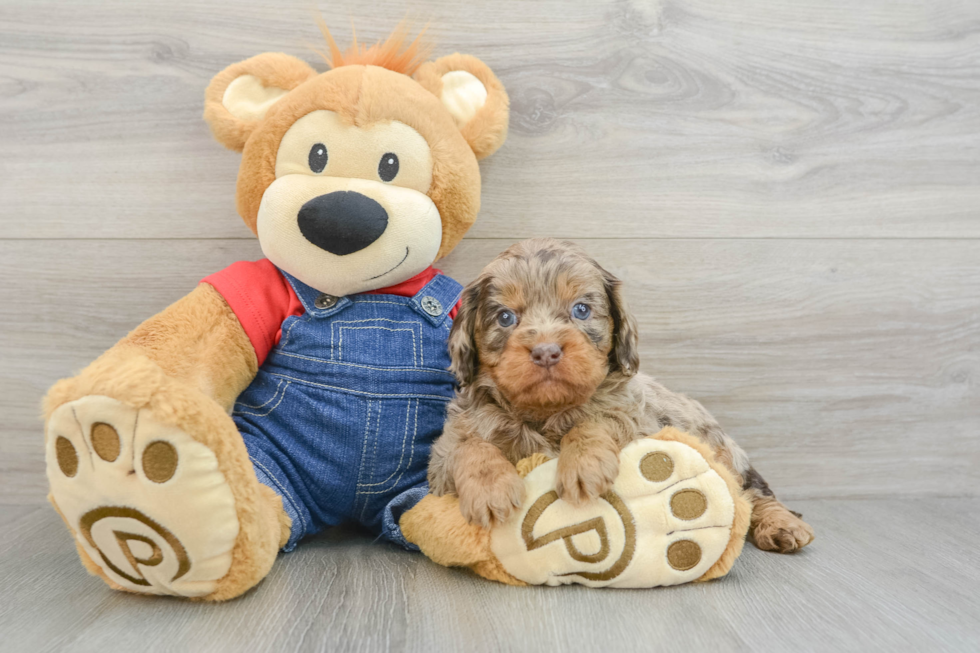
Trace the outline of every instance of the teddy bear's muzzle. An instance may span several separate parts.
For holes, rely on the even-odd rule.
[[[336,191],[315,197],[304,204],[298,212],[298,226],[303,236],[314,245],[330,253],[341,256],[360,251],[378,240],[388,227],[388,214],[382,205],[364,194],[352,191]]]

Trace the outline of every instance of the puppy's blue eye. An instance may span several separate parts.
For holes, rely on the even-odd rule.
[[[328,154],[326,146],[321,143],[317,143],[312,146],[308,156],[308,163],[311,171],[318,174],[324,170],[328,160]]]
[[[588,318],[591,314],[591,310],[585,303],[579,303],[573,306],[572,313],[573,317],[580,320],[584,320]]]
[[[508,311],[502,311],[498,316],[498,324],[502,327],[508,327],[513,326],[516,322],[516,316],[512,313]]]

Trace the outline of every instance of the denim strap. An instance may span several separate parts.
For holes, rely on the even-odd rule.
[[[336,314],[351,305],[351,300],[346,297],[340,297],[334,305],[326,309],[317,308],[315,303],[317,298],[324,294],[317,290],[303,283],[291,275],[280,269],[283,276],[292,287],[304,308],[307,314],[317,318],[327,317]]]
[[[438,326],[445,322],[449,314],[455,306],[461,295],[463,286],[453,279],[440,273],[427,283],[410,301],[412,308],[434,326]],[[433,298],[441,309],[439,313],[433,315]]]

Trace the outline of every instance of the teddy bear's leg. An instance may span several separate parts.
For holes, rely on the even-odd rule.
[[[114,588],[134,592],[218,600],[232,598],[251,588],[267,574],[289,529],[278,495],[257,481],[242,440],[232,420],[214,400],[171,379],[144,356],[114,352],[111,361],[99,361],[82,376],[54,388],[48,400],[58,407],[51,412],[46,429],[46,459],[51,501],[72,532],[84,566]]]
[[[750,519],[751,507],[730,471],[716,460],[709,448],[696,438],[672,429],[665,429],[655,436],[629,444],[620,455],[620,474],[609,494],[580,508],[560,500],[554,490],[557,462],[537,457],[520,462],[517,469],[525,479],[527,497],[523,506],[510,520],[487,531],[466,523],[459,512],[456,497],[428,497],[402,518],[402,531],[428,555],[439,564],[470,567],[482,576],[512,584],[559,584],[579,583],[597,587],[650,587],[713,579],[726,574],[741,551]]]
[[[507,584],[520,586],[528,584],[509,574],[491,550],[491,532],[476,525],[468,523],[460,511],[457,496],[437,496],[429,494],[401,517],[399,523],[403,537],[416,546],[430,559],[444,566],[468,567],[482,577]],[[549,460],[547,456],[536,454],[519,462],[517,466],[518,475],[523,478],[535,468]]]
[[[408,541],[418,546],[425,555],[435,562],[444,566],[468,567],[483,578],[513,585],[526,585],[506,571],[490,550],[490,532],[466,521],[459,509],[458,500],[455,496],[436,496],[431,494],[426,496],[414,507],[403,515],[399,522],[402,534]]]

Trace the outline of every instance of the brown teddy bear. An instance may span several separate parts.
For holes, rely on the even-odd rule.
[[[523,559],[503,533],[498,556],[489,549],[489,534],[465,523],[451,497],[426,497],[426,465],[455,388],[445,345],[462,287],[431,266],[451,251],[476,219],[481,199],[478,160],[498,150],[507,135],[508,95],[492,71],[475,57],[455,54],[429,62],[417,39],[409,44],[398,30],[386,42],[341,52],[328,34],[331,70],[320,74],[295,57],[269,52],[230,66],[213,79],[206,91],[205,117],[218,141],[243,155],[236,189],[238,212],[258,238],[266,259],[238,263],[205,279],[194,291],[141,325],[75,377],[56,383],[46,398],[46,455],[51,501],[72,532],[83,565],[115,589],[221,601],[244,593],[268,573],[280,549],[291,550],[302,537],[343,521],[356,521],[388,540],[411,549],[421,547],[440,563],[470,566],[486,577],[512,583],[546,581],[518,571],[534,568],[534,557]],[[546,466],[528,481],[547,485]],[[733,520],[737,503],[727,504]]]
[[[46,449],[52,501],[74,534],[83,564],[118,589],[220,600],[243,593],[267,574],[281,546],[290,549],[304,536],[341,521],[356,520],[388,539],[409,547],[398,527],[399,516],[424,497],[428,451],[440,429],[453,388],[445,342],[462,287],[431,266],[452,250],[475,220],[481,203],[478,159],[492,154],[507,137],[508,97],[494,73],[475,57],[457,54],[428,62],[418,40],[406,44],[402,29],[382,44],[340,52],[331,38],[331,71],[319,74],[301,59],[270,52],[230,66],[215,77],[206,91],[205,117],[218,141],[242,154],[237,193],[238,212],[257,237],[267,259],[236,264],[206,279],[191,293],[139,327],[74,378],[57,383],[46,398]]]

